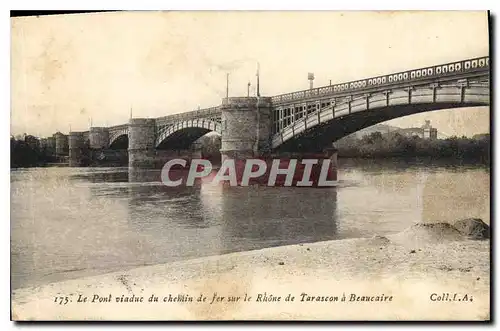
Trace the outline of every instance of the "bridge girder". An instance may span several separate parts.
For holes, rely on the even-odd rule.
[[[212,131],[221,134],[221,123],[205,118],[197,118],[189,120],[181,121],[165,126],[158,131],[155,144],[156,148],[188,149],[191,145],[191,144],[202,136]]]
[[[109,137],[109,146],[112,146],[116,141],[118,139],[123,136],[128,136],[128,126],[124,125],[117,129],[110,130]]]
[[[390,89],[373,93],[336,98],[327,102],[318,101],[318,107],[307,115],[307,110],[301,118],[293,121],[274,134],[272,138],[272,148],[282,150],[306,148],[320,148],[328,146],[334,141],[362,129],[378,123],[401,117],[423,112],[444,109],[489,105],[489,81],[487,76],[466,82],[458,81],[441,84],[434,83],[418,86],[409,86]]]

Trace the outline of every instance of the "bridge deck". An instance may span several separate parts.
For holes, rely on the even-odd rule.
[[[277,133],[301,118],[300,113],[304,116],[315,113],[326,107],[335,108],[335,104],[354,101],[360,98],[369,98],[371,94],[382,93],[387,93],[392,90],[444,84],[451,82],[459,83],[474,79],[489,79],[490,64],[489,57],[480,57],[422,68],[403,71],[390,74],[353,81],[282,94],[271,97],[273,111],[273,133]],[[166,132],[174,125],[196,119],[201,119],[220,124],[221,120],[221,107],[211,107],[182,113],[164,116],[156,118],[157,135]],[[109,127],[112,137],[128,132],[128,123]]]

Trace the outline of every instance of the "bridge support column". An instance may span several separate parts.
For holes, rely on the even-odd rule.
[[[68,137],[69,153],[69,167],[79,167],[83,165],[84,153],[84,148],[85,144],[83,132],[70,132]]]
[[[198,159],[202,158],[202,143],[195,141],[191,146],[191,158],[194,159]]]
[[[328,180],[337,180],[337,175],[338,165],[337,160],[338,150],[334,147],[333,146],[325,149],[324,150],[325,159],[330,159],[330,170]]]
[[[89,136],[90,148],[93,149],[104,149],[108,147],[109,147],[109,129],[104,127],[91,127],[89,131]]]
[[[221,156],[223,161],[228,158],[233,159],[243,159],[262,156],[262,155],[270,152],[270,143],[272,119],[271,112],[271,98],[267,97],[233,97],[224,99],[221,106],[222,114]]]
[[[156,123],[154,119],[134,118],[136,119],[130,119],[129,124],[129,146],[128,150],[129,164],[129,168],[154,168],[156,156],[155,145],[155,141]]]

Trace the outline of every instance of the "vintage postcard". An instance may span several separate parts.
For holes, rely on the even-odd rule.
[[[120,321],[249,320],[365,321],[490,321],[490,82],[489,13],[485,11],[272,11],[140,11],[136,12],[103,12],[11,17],[11,319],[17,321],[105,320]]]

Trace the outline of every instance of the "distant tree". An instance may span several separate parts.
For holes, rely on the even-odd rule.
[[[202,155],[207,158],[216,160],[220,159],[221,137],[220,135],[216,134],[208,134],[201,137],[196,141],[202,144]]]
[[[31,135],[23,134],[25,135],[20,135],[21,139],[16,138],[20,136],[12,137],[12,135],[10,140],[11,150],[11,168],[24,167],[29,167],[40,166],[45,164],[49,162],[54,162],[55,158],[45,148],[41,149],[37,138]]]
[[[489,162],[490,146],[490,138],[489,134],[484,134],[476,136],[472,138],[462,137],[450,137],[445,140],[431,139],[425,139],[415,135],[410,137],[404,136],[398,133],[383,135],[379,132],[375,132],[358,139],[350,139],[348,144],[338,144],[339,156],[352,157],[407,157],[422,156],[436,158],[454,158],[464,160],[475,160],[485,163]]]

